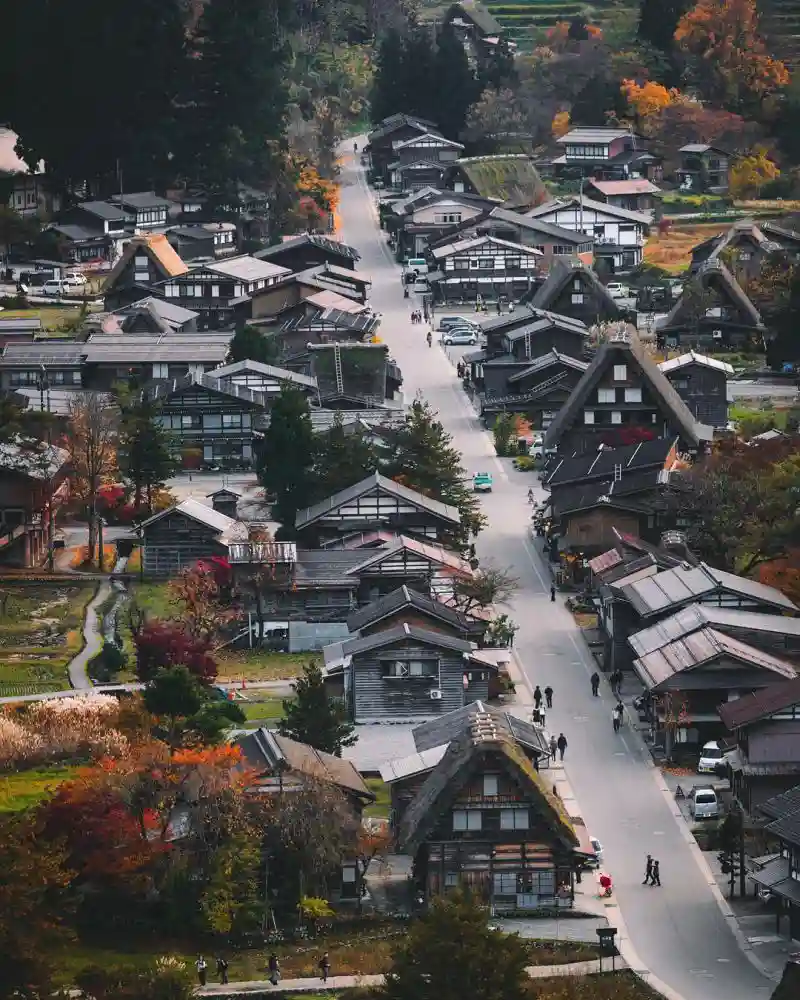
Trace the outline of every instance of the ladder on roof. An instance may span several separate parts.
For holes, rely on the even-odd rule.
[[[613,479],[615,483],[616,482],[620,481],[622,477],[622,464],[615,464],[614,467]]]
[[[342,366],[341,353],[339,344],[334,344],[334,363],[336,386],[337,394],[342,395],[344,391],[343,375]]]
[[[529,331],[525,333],[524,342],[525,347],[526,357],[529,361],[531,358],[531,336]]]

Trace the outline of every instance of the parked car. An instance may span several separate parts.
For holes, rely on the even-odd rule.
[[[603,850],[602,845],[598,839],[590,836],[590,842],[595,852],[593,856],[587,856],[583,864],[583,868],[587,870],[595,870],[599,868],[603,860]]]
[[[720,766],[724,759],[724,752],[716,741],[708,741],[703,747],[701,751],[697,769],[699,773],[715,773]]]
[[[58,297],[64,294],[67,290],[62,279],[52,279],[47,281],[41,286],[41,295]]]
[[[429,267],[427,261],[423,258],[412,258],[408,260],[406,265],[407,271],[416,275],[427,275],[429,272]]]
[[[82,291],[86,290],[88,283],[84,276],[68,276],[62,279],[62,285],[65,291]]]
[[[473,492],[492,492],[493,480],[491,474],[484,472],[473,474]]]
[[[631,295],[629,287],[618,282],[609,282],[606,287],[606,289],[611,297],[611,298],[616,299],[629,298]]]
[[[478,336],[474,328],[458,328],[450,330],[441,336],[441,342],[445,345],[473,345],[477,344]]]
[[[459,316],[444,316],[439,321],[438,330],[443,333],[453,329],[473,328],[477,329],[476,325],[469,320]]]
[[[696,786],[692,790],[689,801],[689,811],[692,818],[696,820],[715,819],[720,815],[719,803],[715,789],[711,786]]]

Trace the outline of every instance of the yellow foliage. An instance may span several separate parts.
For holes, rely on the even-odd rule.
[[[554,138],[559,138],[567,133],[571,126],[570,119],[570,115],[568,111],[560,111],[554,115],[551,128]]]
[[[620,88],[622,93],[635,116],[640,119],[656,114],[671,105],[683,102],[684,98],[680,91],[675,88],[668,89],[661,84],[653,81],[647,81],[640,86],[634,79],[623,79]]]
[[[734,197],[739,198],[758,193],[763,185],[769,181],[776,179],[780,174],[779,168],[769,157],[764,147],[756,147],[749,155],[743,156],[736,160],[730,170],[730,190]]]

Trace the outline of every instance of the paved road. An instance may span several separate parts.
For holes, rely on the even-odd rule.
[[[642,961],[658,977],[687,1000],[752,1000],[770,995],[773,984],[758,973],[738,947],[666,799],[657,786],[655,772],[646,764],[646,752],[630,732],[617,737],[612,732],[610,692],[600,699],[590,697],[590,658],[565,607],[549,600],[550,581],[542,560],[526,535],[529,513],[525,497],[532,480],[497,458],[455,377],[454,368],[438,347],[427,348],[424,327],[412,326],[407,318],[414,303],[403,300],[398,269],[379,230],[363,174],[350,154],[343,156],[342,239],[358,248],[363,256],[358,268],[372,276],[372,306],[383,315],[381,334],[401,368],[408,400],[419,390],[435,408],[463,454],[467,471],[494,470],[495,490],[482,501],[491,523],[477,541],[480,560],[511,568],[521,584],[511,612],[520,626],[516,644],[529,685],[551,683],[556,693],[548,722],[569,739],[566,761],[568,777],[590,830],[604,843],[606,863],[614,876],[617,896],[632,944]],[[640,886],[644,856],[650,850],[661,862],[663,889]]]

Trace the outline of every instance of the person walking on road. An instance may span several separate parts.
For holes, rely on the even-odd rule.
[[[544,690],[544,693],[546,701],[546,707],[550,710],[553,706],[553,696],[554,692],[551,686],[548,685]]]
[[[556,591],[555,586],[551,585],[550,592],[550,600],[551,602],[555,602],[556,598]]]
[[[658,860],[654,860],[652,865],[651,878],[650,884],[653,886],[661,886],[660,875],[660,863]]]
[[[219,955],[216,960],[216,968],[220,983],[223,984],[228,984],[228,970],[229,964],[225,958]]]
[[[207,963],[202,955],[200,955],[195,963],[200,987],[205,987],[207,979]]]
[[[268,961],[269,979],[273,986],[277,985],[280,980],[281,976],[279,962],[276,954],[273,952],[270,956]]]
[[[557,742],[557,747],[560,755],[560,759],[563,763],[565,751],[567,749],[568,743],[566,738],[563,733],[560,733]]]
[[[321,978],[323,982],[327,982],[330,970],[330,961],[328,952],[326,951],[322,956],[319,962],[319,967],[321,974],[320,978]]]
[[[619,732],[621,723],[621,717],[616,705],[612,712],[612,723],[614,732],[617,733]]]
[[[651,854],[647,854],[646,861],[646,865],[645,878],[642,883],[643,886],[649,884],[652,876],[653,864],[653,859]]]
[[[551,759],[555,762],[558,746],[558,742],[555,736],[556,735],[552,735],[549,742]]]
[[[598,697],[600,677],[596,670],[591,676],[590,680],[591,682],[592,693],[594,697]]]
[[[432,334],[429,330],[426,337],[426,338],[429,348],[432,346]]]
[[[543,695],[539,685],[536,685],[535,689],[533,693],[534,704],[537,711],[541,709],[543,699]]]

